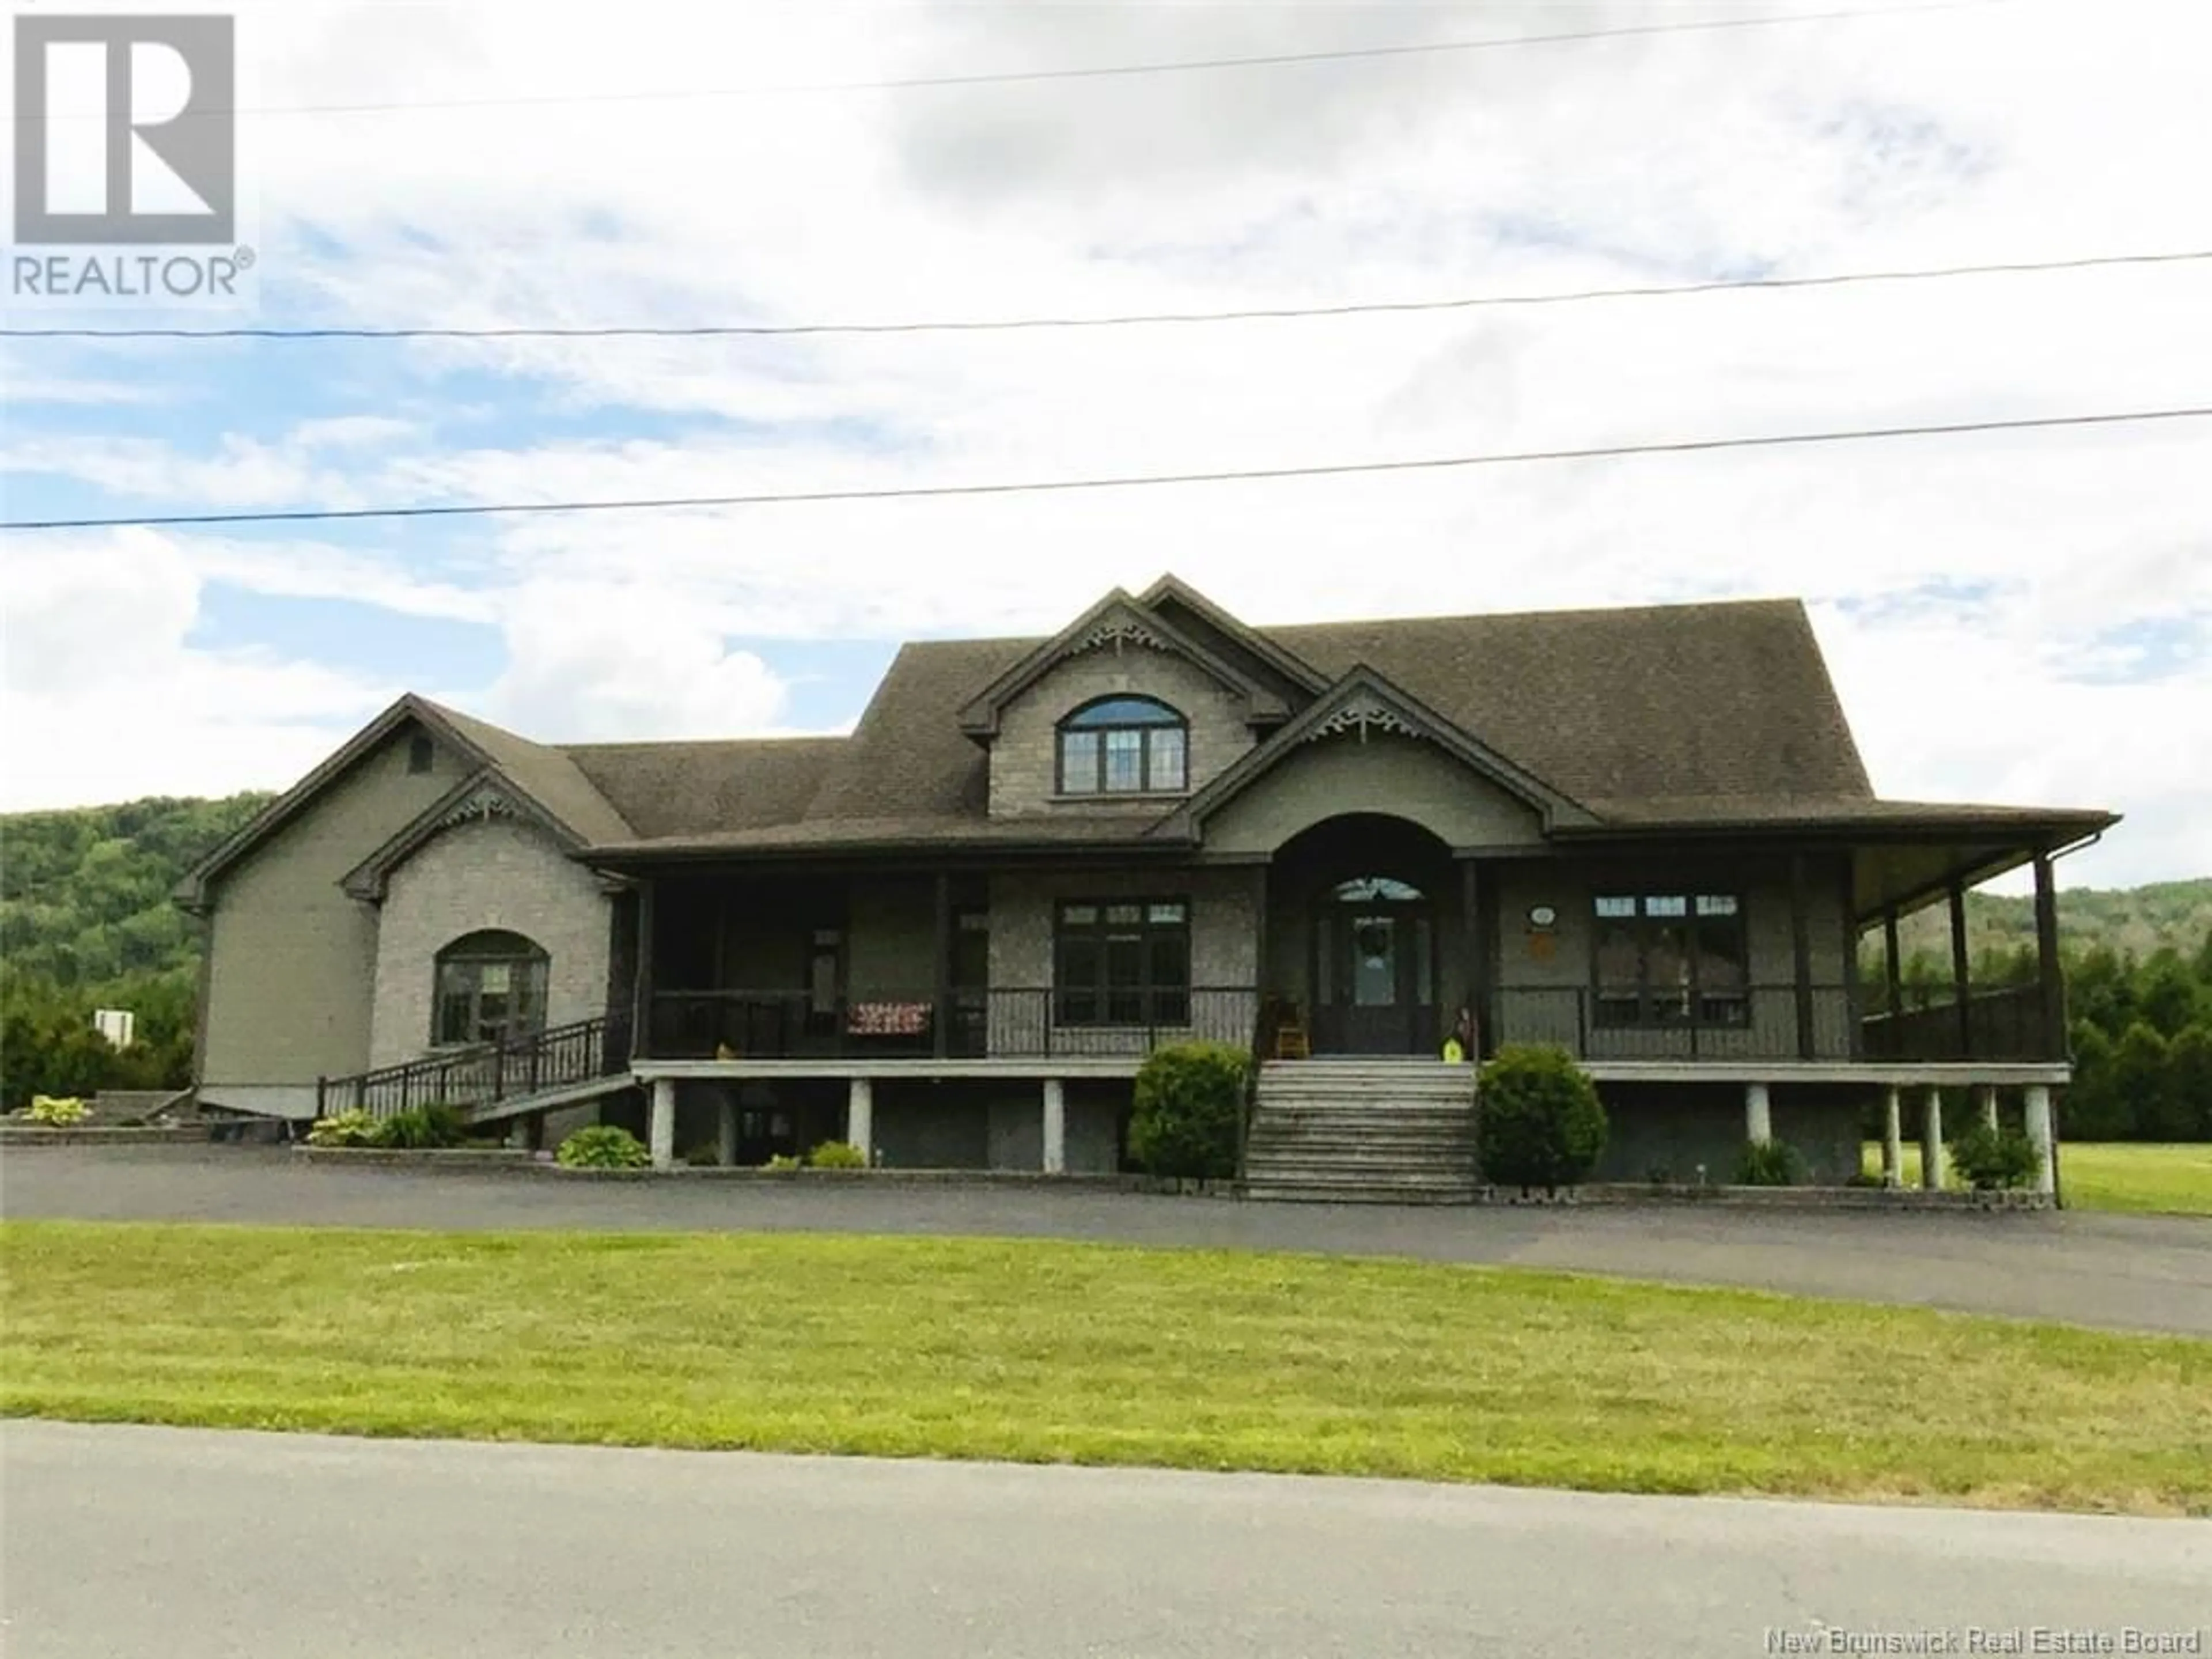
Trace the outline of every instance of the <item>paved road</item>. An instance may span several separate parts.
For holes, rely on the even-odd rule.
[[[2212,1336],[2212,1222],[2094,1214],[1767,1213],[1668,1206],[1439,1209],[1266,1205],[1029,1187],[790,1186],[696,1179],[635,1182],[572,1182],[510,1174],[340,1169],[306,1164],[282,1147],[109,1148],[10,1148],[0,1161],[0,1211],[10,1216],[464,1229],[755,1230],[1065,1237],[1155,1244],[1303,1249],[1560,1268]]]
[[[1967,1629],[2187,1632],[2212,1652],[2212,1523],[1608,1496],[1352,1480],[342,1439],[15,1421],[0,1431],[6,1486],[4,1650],[13,1659],[302,1656],[329,1659],[547,1659],[559,1655],[881,1659],[1450,1655],[1541,1659],[1765,1654],[1770,1627],[1814,1639],[1826,1626],[1863,1634]]]

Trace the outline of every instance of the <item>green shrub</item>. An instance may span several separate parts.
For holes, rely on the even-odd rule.
[[[2016,1188],[2028,1184],[2038,1173],[2040,1160],[2035,1146],[2023,1133],[2009,1129],[1996,1129],[1978,1120],[1949,1142],[1951,1165],[1972,1187],[1980,1191]]]
[[[56,1097],[37,1094],[33,1097],[27,1115],[32,1121],[50,1126],[64,1127],[81,1123],[88,1115],[88,1108],[79,1097]]]
[[[384,1118],[377,1127],[375,1145],[396,1149],[419,1150],[453,1148],[465,1145],[470,1131],[464,1115],[459,1108],[439,1103],[405,1109]]]
[[[1746,1186],[1786,1187],[1798,1184],[1805,1173],[1803,1164],[1793,1148],[1782,1141],[1771,1139],[1746,1141],[1739,1158],[1735,1183]]]
[[[1252,1057],[1248,1050],[1222,1043],[1193,1042],[1163,1046],[1147,1058],[1137,1073],[1128,1143],[1131,1157],[1150,1174],[1159,1176],[1225,1179],[1237,1174],[1242,1126],[1252,1078]]]
[[[683,1161],[688,1168],[717,1167],[720,1161],[719,1148],[714,1144],[701,1143],[691,1147],[683,1154]]]
[[[349,1109],[315,1120],[307,1136],[308,1145],[319,1147],[363,1147],[380,1145],[380,1126],[377,1119],[364,1109]]]
[[[807,1154],[806,1164],[812,1168],[829,1170],[858,1170],[868,1167],[867,1157],[858,1146],[842,1141],[829,1141],[817,1146]]]
[[[558,1165],[577,1169],[624,1169],[646,1167],[651,1163],[648,1149],[629,1131],[617,1125],[593,1125],[577,1129],[564,1139],[555,1155]]]
[[[1477,1144],[1481,1169],[1486,1180],[1503,1185],[1551,1188],[1576,1183],[1589,1173],[1607,1144],[1607,1122],[1594,1085],[1563,1048],[1533,1045],[1505,1045],[1480,1071],[1478,1085]]]
[[[762,1168],[771,1172],[793,1172],[802,1168],[801,1160],[796,1157],[774,1153]]]

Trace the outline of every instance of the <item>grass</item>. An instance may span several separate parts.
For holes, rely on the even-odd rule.
[[[2064,1200],[2069,1206],[2100,1210],[2212,1215],[2212,1143],[2179,1144],[2066,1143],[2059,1148],[2061,1180]]]
[[[2066,1206],[2077,1209],[2212,1216],[2212,1144],[2064,1143],[2059,1148],[2061,1187]],[[1922,1157],[1917,1139],[1908,1139],[1903,1146],[1902,1181],[1906,1187],[1918,1187],[1921,1179]],[[1871,1140],[1863,1148],[1863,1168],[1871,1175],[1881,1171],[1881,1144]],[[1965,1184],[1954,1170],[1948,1171],[1948,1185],[1956,1188]]]
[[[0,1227],[7,1315],[0,1345],[0,1408],[10,1414],[337,1432],[1354,1474],[1646,1492],[1775,1493],[2023,1507],[2212,1515],[2212,1343],[1740,1292],[1412,1262],[1006,1241],[787,1236],[466,1235],[39,1222]]]

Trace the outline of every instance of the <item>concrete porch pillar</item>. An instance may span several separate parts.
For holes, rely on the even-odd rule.
[[[872,1079],[857,1075],[849,1082],[846,1139],[848,1143],[859,1148],[872,1167],[875,1162],[872,1128]]]
[[[1046,1079],[1042,1086],[1042,1170],[1048,1174],[1066,1173],[1066,1130],[1065,1086],[1062,1079]]]
[[[1771,1103],[1770,1086],[1764,1083],[1753,1082],[1747,1085],[1745,1093],[1746,1115],[1746,1139],[1755,1145],[1771,1141]]]
[[[1978,1086],[1977,1091],[1978,1109],[1981,1121],[1990,1130],[1996,1131],[1999,1126],[1997,1088],[1993,1084]]]
[[[1899,1089],[1893,1085],[1885,1090],[1885,1121],[1882,1152],[1882,1172],[1885,1187],[1894,1188],[1902,1186],[1901,1103]]]
[[[652,1168],[666,1170],[674,1165],[676,1088],[673,1079],[664,1078],[653,1080],[651,1089],[648,1130],[648,1145]]]
[[[1940,1190],[1943,1186],[1945,1151],[1942,1135],[1941,1091],[1931,1085],[1924,1092],[1922,1129],[1922,1187],[1929,1191]]]
[[[738,1110],[734,1087],[724,1092],[720,1106],[717,1141],[718,1163],[723,1168],[733,1167],[736,1159],[738,1143]]]
[[[2027,1133],[2038,1155],[2035,1190],[2043,1194],[2053,1194],[2056,1189],[2055,1150],[2051,1091],[2046,1085],[2033,1085],[2025,1090],[2025,1113]]]

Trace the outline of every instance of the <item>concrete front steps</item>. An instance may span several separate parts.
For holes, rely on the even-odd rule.
[[[1473,1203],[1477,1194],[1474,1126],[1474,1073],[1473,1066],[1424,1060],[1330,1059],[1267,1062],[1261,1069],[1246,1154],[1246,1196],[1257,1200],[1419,1204]]]

